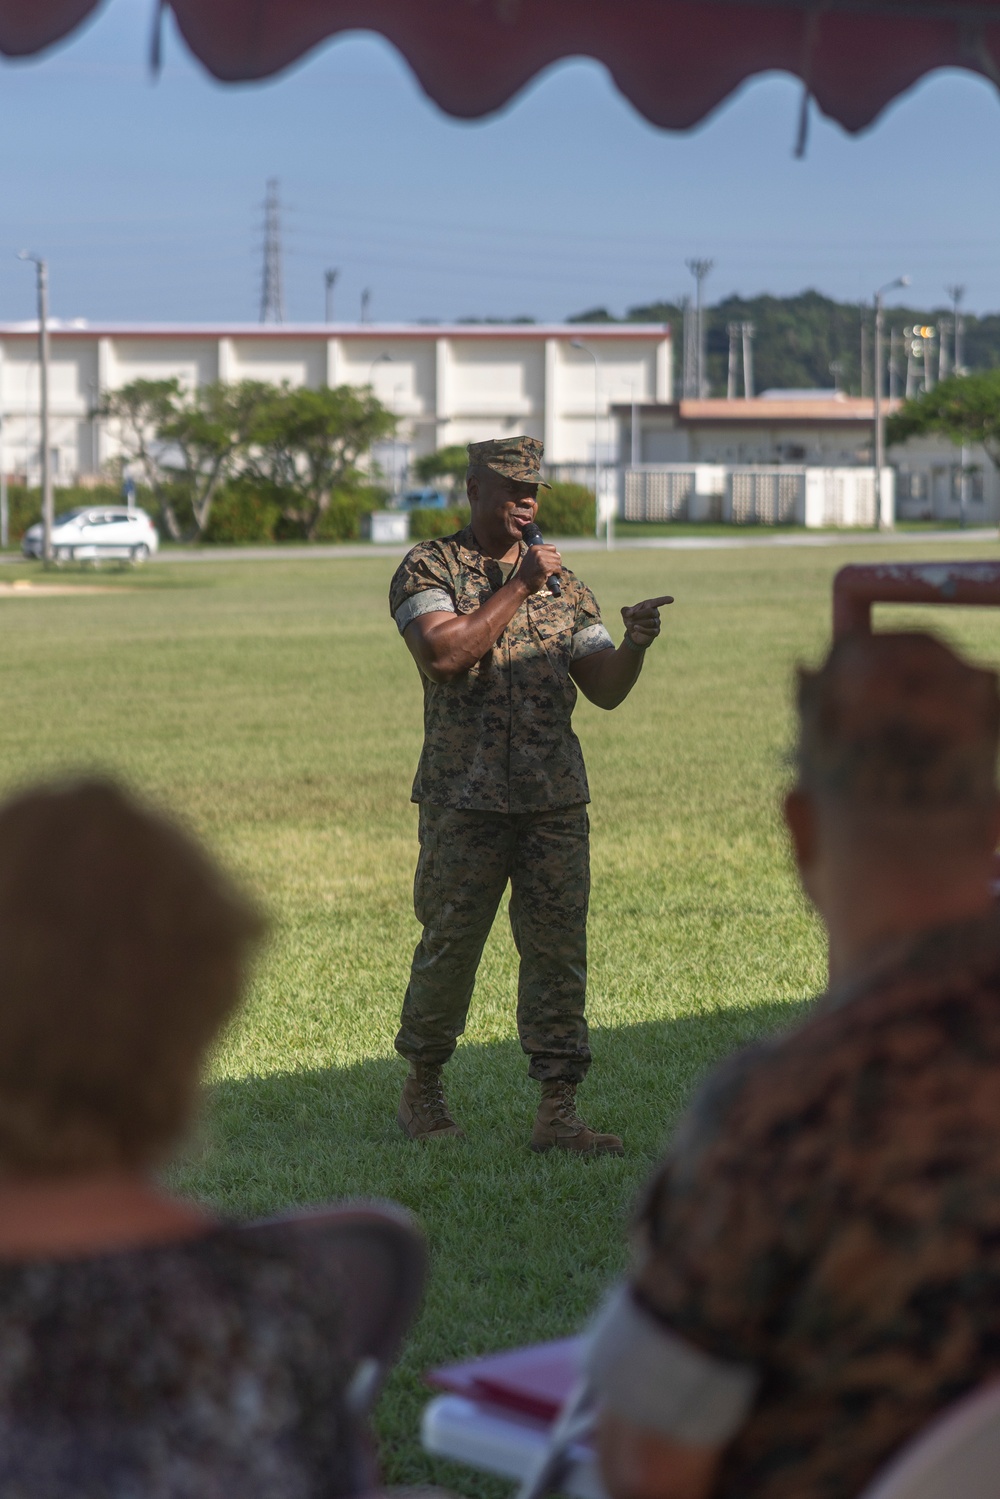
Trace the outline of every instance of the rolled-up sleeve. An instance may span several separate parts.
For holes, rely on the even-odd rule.
[[[682,1443],[696,1446],[719,1447],[727,1443],[742,1426],[754,1401],[759,1378],[755,1367],[719,1359],[688,1342],[637,1304],[628,1286],[620,1286],[610,1294],[591,1326],[585,1347],[584,1371],[600,1404],[632,1423]]]
[[[433,612],[456,612],[454,600],[448,592],[439,588],[428,588],[407,597],[394,614],[394,620],[401,635],[410,623],[421,614]]]
[[[756,1082],[762,1049],[728,1058],[705,1080],[677,1128],[668,1155],[648,1185],[634,1224],[634,1264],[627,1284],[616,1291],[595,1322],[589,1341],[588,1368],[600,1400],[627,1420],[684,1444],[724,1447],[752,1419],[759,1391],[771,1368],[777,1311],[795,1273],[782,1212],[776,1211],[774,1183],[787,1173],[780,1140],[769,1144],[757,1114],[767,1089]]]
[[[438,545],[432,542],[417,545],[405,557],[392,578],[389,594],[389,608],[400,634],[421,614],[431,612],[456,612],[454,582],[447,561]]]
[[[596,652],[614,648],[614,644],[602,620],[598,604],[592,590],[585,584],[578,582],[575,603],[571,652],[574,662]]]

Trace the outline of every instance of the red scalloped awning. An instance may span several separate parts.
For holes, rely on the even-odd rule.
[[[676,129],[693,126],[749,76],[776,68],[801,77],[822,111],[852,131],[868,126],[886,104],[934,68],[963,66],[1000,83],[1000,0],[781,0],[781,4],[745,0],[169,0],[180,30],[193,53],[217,79],[236,82],[268,77],[291,64],[323,40],[344,30],[377,31],[400,49],[430,97],[453,116],[478,117],[500,108],[541,69],[565,57],[589,55],[606,65],[619,88],[651,123]],[[68,34],[95,9],[100,0],[0,0],[0,50],[9,55],[33,54]]]

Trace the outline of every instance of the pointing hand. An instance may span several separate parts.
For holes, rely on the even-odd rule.
[[[621,614],[627,633],[635,646],[647,648],[659,634],[661,626],[659,609],[670,604],[674,601],[672,596],[663,596],[658,598],[643,601],[632,606],[622,607]]]

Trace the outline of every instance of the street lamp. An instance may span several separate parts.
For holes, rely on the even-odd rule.
[[[328,269],[324,272],[325,294],[325,322],[329,325],[332,321],[334,288],[339,275],[339,269]]]
[[[39,333],[40,392],[40,443],[43,541],[42,552],[43,561],[48,565],[52,559],[53,496],[49,446],[49,413],[48,390],[49,355],[48,310],[48,277],[46,260],[23,249],[18,255],[19,259],[33,263],[36,267]]]
[[[571,339],[570,347],[585,353],[594,361],[594,482],[595,504],[595,536],[600,537],[600,470],[599,447],[600,417],[599,392],[599,362],[595,352],[580,339]],[[610,509],[606,521],[606,546],[610,550],[613,544],[612,521]]]
[[[882,298],[886,292],[907,286],[911,283],[908,275],[902,275],[878,289],[874,296],[875,319],[874,354],[874,436],[875,458],[874,487],[874,529],[883,530],[881,495],[882,471],[884,460],[884,423],[881,398],[882,392],[881,366],[882,360],[883,308]]]

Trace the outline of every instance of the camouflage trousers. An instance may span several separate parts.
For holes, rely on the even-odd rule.
[[[395,1047],[408,1060],[442,1064],[450,1058],[464,1029],[482,952],[505,889],[510,882],[509,920],[520,960],[516,1019],[522,1049],[530,1058],[529,1075],[536,1080],[582,1080],[591,1061],[585,1016],[586,964],[586,926],[589,898],[589,819],[585,805],[525,814],[460,811],[421,803],[419,811],[420,850],[414,885],[414,909],[424,931],[414,955]]]

